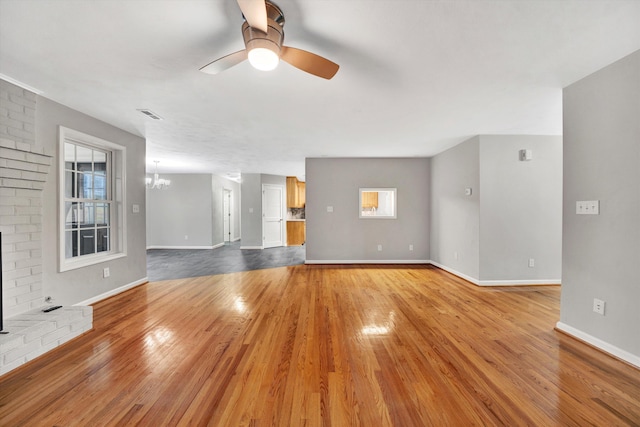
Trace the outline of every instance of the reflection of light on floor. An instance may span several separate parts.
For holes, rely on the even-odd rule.
[[[174,334],[172,330],[162,327],[149,332],[145,337],[144,342],[146,347],[151,350],[164,344],[165,344],[172,339]]]
[[[362,333],[366,335],[385,335],[389,333],[390,332],[390,328],[386,326],[369,325],[371,326],[366,326],[362,328]]]
[[[243,298],[239,296],[237,296],[234,300],[234,307],[237,312],[241,314],[244,314],[247,310],[247,308]]]
[[[380,325],[377,324],[367,325],[362,328],[361,333],[365,335],[386,335],[392,332],[395,326],[395,312],[391,311],[388,315],[387,321]]]

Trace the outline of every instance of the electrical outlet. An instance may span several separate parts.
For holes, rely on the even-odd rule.
[[[599,200],[593,201],[576,201],[576,214],[583,215],[599,215]]]
[[[410,244],[409,247],[409,251],[413,251],[414,249],[414,248],[413,244]]]
[[[110,269],[111,268],[107,267],[103,269],[103,278],[107,278],[110,277]]]
[[[184,237],[184,240],[188,240],[189,238],[188,234],[187,236],[186,234]]]
[[[593,311],[599,314],[604,316],[605,314],[605,301],[595,298],[594,297],[593,304]]]
[[[531,268],[535,267],[535,260],[533,258],[529,258],[528,265],[529,268]]]
[[[459,259],[459,256],[457,251],[454,251],[454,259],[457,260]]]
[[[380,251],[382,251],[382,245],[380,244],[377,245],[377,250]]]

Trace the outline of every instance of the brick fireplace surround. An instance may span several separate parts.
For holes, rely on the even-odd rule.
[[[92,329],[93,311],[91,306],[76,306],[66,307],[47,313],[41,312],[45,305],[42,286],[42,191],[49,176],[54,155],[36,144],[35,127],[37,96],[33,93],[0,79],[0,230],[2,234],[2,252],[4,331],[10,333],[0,336],[0,375],[4,374],[85,332]]]

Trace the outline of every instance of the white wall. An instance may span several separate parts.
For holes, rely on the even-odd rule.
[[[564,192],[563,247],[563,282],[561,300],[561,318],[558,327],[640,367],[640,310],[638,306],[640,299],[640,50],[631,55],[571,85],[564,89]],[[600,200],[600,215],[575,215],[575,203],[580,200]],[[592,311],[594,297],[605,301],[605,316],[600,316]]]
[[[429,258],[429,159],[423,158],[400,159],[378,158],[315,158],[306,160],[306,259],[307,263],[344,262],[426,262]],[[397,219],[359,219],[359,188],[397,188]],[[333,206],[333,213],[327,212],[327,206]],[[378,244],[382,245],[383,251],[376,250]],[[414,251],[409,251],[409,245],[413,245]]]
[[[0,79],[0,150],[0,232],[2,232],[2,308],[0,315],[6,318],[43,305],[42,284],[42,209],[43,191],[46,180],[51,179],[50,166],[54,159],[54,151],[36,145],[35,130],[36,94]]]
[[[108,294],[115,289],[146,281],[145,197],[144,192],[145,140],[141,138],[42,97],[38,97],[36,119],[36,143],[56,153],[51,169],[51,177],[47,180],[43,193],[43,296],[53,296],[57,304],[68,305],[91,300],[100,295]],[[59,125],[125,146],[127,151],[126,166],[126,203],[125,211],[127,227],[127,257],[61,273],[58,272],[58,195],[57,190],[58,164],[57,153]],[[110,268],[110,277],[103,279],[103,270],[106,266]],[[140,213],[136,214],[132,213],[132,204],[140,205]]]

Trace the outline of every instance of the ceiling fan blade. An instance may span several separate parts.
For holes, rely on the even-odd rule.
[[[242,50],[230,54],[215,60],[199,69],[201,71],[210,74],[217,74],[225,70],[234,66],[247,59],[247,50]]]
[[[244,16],[250,27],[260,30],[266,33],[268,29],[266,7],[264,0],[236,0]]]
[[[337,72],[339,68],[339,65],[327,59],[307,51],[295,48],[284,46],[282,45],[280,59],[288,63],[297,68],[313,75],[327,79],[331,79]]]

